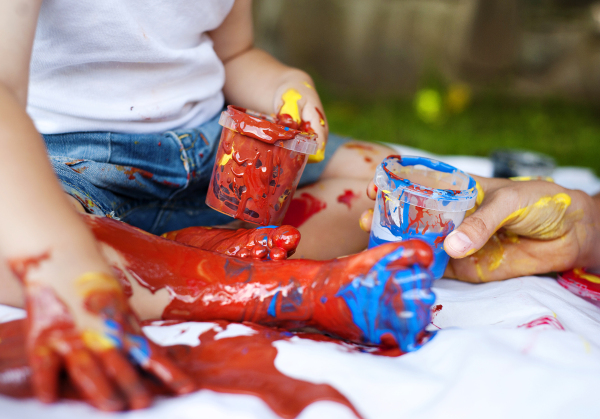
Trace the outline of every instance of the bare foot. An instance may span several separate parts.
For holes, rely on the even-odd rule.
[[[223,228],[199,227],[191,227],[176,231],[165,233],[162,237],[205,250],[211,251],[240,258],[283,260],[294,254],[300,240],[300,233],[292,226],[268,226],[251,229],[241,229],[235,230]]]

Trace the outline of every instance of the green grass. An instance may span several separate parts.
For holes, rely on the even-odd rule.
[[[570,165],[590,167],[600,175],[600,114],[596,108],[582,104],[573,104],[558,100],[514,99],[488,96],[476,99],[460,114],[448,115],[435,123],[426,123],[419,118],[415,111],[413,99],[361,99],[341,100],[326,92],[322,97],[331,132],[369,141],[382,141],[407,145],[439,154],[457,154],[487,156],[494,149],[504,147],[526,149],[541,152],[554,157],[559,165]]]

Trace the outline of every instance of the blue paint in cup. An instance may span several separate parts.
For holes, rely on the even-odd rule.
[[[444,238],[463,221],[466,211],[474,207],[477,195],[476,182],[472,177],[448,164],[430,158],[411,156],[389,156],[377,168],[374,180],[378,190],[370,236],[369,248],[382,244],[415,238],[423,240],[433,247],[434,261],[430,269],[436,279],[441,278],[448,263],[449,257],[443,247]]]

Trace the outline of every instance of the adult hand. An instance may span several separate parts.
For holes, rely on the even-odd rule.
[[[59,372],[64,366],[70,379],[84,399],[99,409],[110,411],[142,408],[151,404],[151,397],[130,360],[143,369],[153,374],[176,393],[181,394],[193,391],[195,387],[191,379],[184,374],[168,358],[161,354],[159,348],[145,338],[135,317],[128,306],[127,300],[118,281],[110,275],[102,271],[85,273],[74,280],[52,277],[54,259],[61,260],[48,252],[33,258],[9,260],[9,266],[25,286],[26,304],[28,315],[27,350],[32,373],[32,382],[35,394],[41,401],[52,402],[58,399]]]
[[[451,258],[444,276],[470,282],[479,282],[499,280],[520,276],[567,270],[576,267],[596,268],[600,266],[600,196],[592,197],[581,191],[570,190],[547,181],[531,181],[519,182],[506,179],[485,178],[472,176],[478,181],[483,198],[478,198],[480,205],[469,212],[461,225],[444,240],[444,248]],[[369,231],[372,219],[372,210],[362,214],[360,222],[363,229]],[[367,190],[368,196],[375,200],[376,189],[372,181]]]
[[[280,122],[289,127],[301,130],[307,132],[313,132],[317,134],[318,147],[317,152],[309,157],[309,163],[316,163],[323,160],[328,136],[328,125],[319,96],[314,87],[314,84],[308,75],[300,71],[292,71],[286,81],[277,88],[275,92],[275,111],[278,115]]]

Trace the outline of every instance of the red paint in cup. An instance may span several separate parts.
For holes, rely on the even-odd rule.
[[[218,211],[238,219],[261,225],[277,225],[281,223],[296,189],[309,155],[314,154],[317,149],[316,135],[299,131],[279,124],[275,118],[235,106],[230,106],[222,113],[219,122],[224,128],[222,133],[206,201],[207,205]]]

